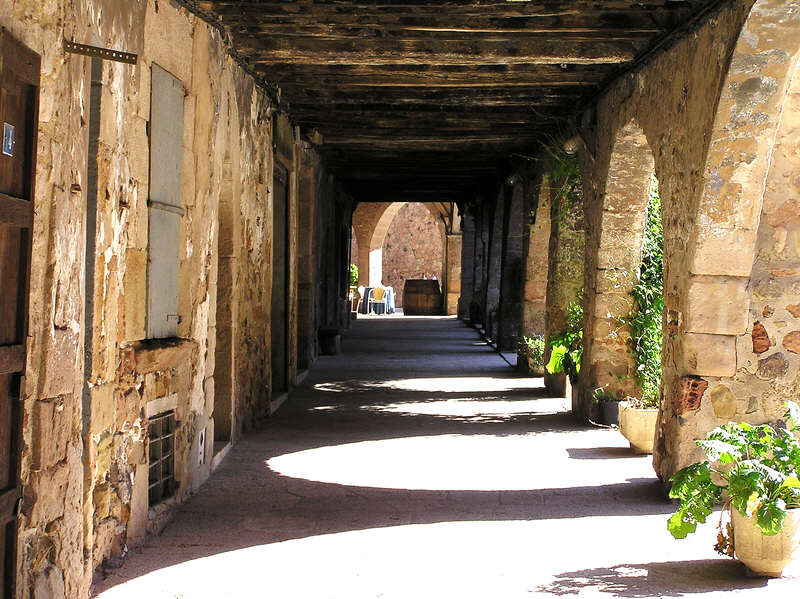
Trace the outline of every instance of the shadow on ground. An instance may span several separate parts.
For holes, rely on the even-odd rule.
[[[664,597],[682,597],[688,594],[706,593],[716,591],[728,591],[766,587],[766,578],[746,578],[744,565],[730,559],[722,558],[717,560],[675,561],[659,563],[624,564],[606,568],[596,568],[559,574],[551,584],[536,588],[534,592],[562,596],[594,591],[617,597],[637,598]]]

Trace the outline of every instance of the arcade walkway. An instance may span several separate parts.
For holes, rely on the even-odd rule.
[[[714,554],[712,526],[685,541],[673,541],[665,528],[670,506],[662,500],[648,457],[634,457],[617,431],[575,425],[564,410],[564,401],[546,397],[540,379],[521,379],[466,326],[450,318],[375,318],[358,321],[347,335],[342,356],[320,358],[306,382],[274,418],[235,447],[207,484],[179,510],[162,534],[134,552],[95,589],[103,599],[230,598],[486,598],[588,595],[634,597],[731,596],[797,596],[800,578],[769,581],[745,578],[742,565]]]

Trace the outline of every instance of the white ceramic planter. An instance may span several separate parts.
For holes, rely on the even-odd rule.
[[[789,509],[781,531],[776,536],[764,536],[754,523],[755,518],[749,518],[741,514],[735,509],[731,510],[733,527],[734,547],[736,558],[740,561],[754,574],[770,577],[780,577],[785,567],[792,561],[800,558],[800,508]]]
[[[658,408],[634,408],[627,402],[619,402],[619,423],[620,431],[630,444],[635,453],[642,454],[652,454],[658,413]]]

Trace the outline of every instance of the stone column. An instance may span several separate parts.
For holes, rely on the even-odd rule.
[[[505,190],[501,189],[497,196],[492,218],[489,227],[488,259],[486,271],[486,298],[484,327],[489,337],[494,341],[498,340],[499,332],[500,308],[500,295],[502,275],[502,263],[505,228],[506,197]]]
[[[461,261],[461,287],[460,296],[458,302],[458,315],[461,320],[470,320],[470,304],[474,295],[474,264],[475,242],[475,219],[473,215],[468,213],[462,214]]]
[[[451,233],[446,235],[446,279],[447,285],[445,303],[445,315],[454,315],[458,313],[458,306],[461,293],[461,281],[462,233]]]
[[[506,351],[515,350],[520,334],[521,318],[522,286],[523,278],[522,267],[523,261],[522,257],[524,237],[523,225],[525,221],[524,216],[524,195],[525,187],[522,179],[519,175],[515,175],[515,182],[510,194],[504,221],[505,236],[503,246],[501,291],[498,334],[497,341],[499,349]]]
[[[559,198],[555,190],[561,186],[558,181],[551,188],[551,231],[549,249],[549,262],[547,294],[546,333],[548,345],[550,337],[565,331],[568,306],[573,301],[581,301],[580,293],[583,286],[584,276],[585,221],[584,217],[583,200],[580,195],[569,200]],[[545,384],[551,393],[563,396],[566,392],[566,378],[563,374],[545,375]]]
[[[534,216],[533,221],[529,226],[529,236],[527,248],[524,288],[522,323],[522,334],[528,336],[533,334],[544,335],[546,331],[546,297],[548,281],[548,267],[549,241],[551,230],[551,208],[549,183],[545,178],[537,183],[533,201],[534,205]]]

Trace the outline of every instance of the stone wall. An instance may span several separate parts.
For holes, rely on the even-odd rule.
[[[171,2],[90,0],[25,3],[0,0],[0,25],[42,57],[42,69],[29,327],[21,473],[24,499],[19,523],[18,596],[86,597],[94,570],[111,558],[116,559],[166,521],[172,505],[184,499],[209,476],[214,458],[215,392],[229,413],[217,415],[232,442],[268,412],[270,379],[268,351],[271,280],[271,258],[272,102],[231,59],[217,31]],[[185,88],[180,221],[177,340],[146,340],[147,299],[150,72],[155,63],[174,75]],[[137,53],[137,65],[103,61],[97,79],[100,93],[97,162],[97,220],[93,280],[86,281],[84,263],[89,153],[87,139],[90,116],[91,59],[63,51],[63,38]],[[153,410],[175,408],[176,495],[160,505],[148,505],[148,419]],[[304,266],[310,262],[313,208],[330,187],[317,191],[320,177],[313,147],[302,155],[311,175],[301,177],[299,138],[294,140],[289,244]],[[305,364],[313,358],[318,299],[296,291],[301,284],[297,262],[290,267],[290,331],[292,347],[302,341]],[[92,295],[94,311],[84,314],[84,289]],[[225,381],[215,381],[217,359],[224,362]],[[92,342],[85,372],[83,354],[85,338]],[[315,271],[324,279],[330,269],[324,264]],[[291,369],[299,358],[290,347]]]
[[[442,282],[442,268],[444,263],[443,244],[443,237],[440,226],[426,207],[419,203],[407,203],[399,210],[387,232],[383,247],[383,279],[385,284],[394,287],[396,307],[402,307],[404,282],[408,279],[435,278]]]

